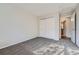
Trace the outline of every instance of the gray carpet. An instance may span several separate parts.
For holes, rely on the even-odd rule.
[[[79,50],[79,48],[69,40],[62,39],[58,41],[56,41],[52,39],[50,39],[38,37],[39,38],[35,38],[24,42],[8,47],[3,49],[0,49],[0,55],[34,55],[33,51],[34,51],[40,48],[47,46],[51,44],[55,44],[53,43],[60,45],[65,45],[66,47],[70,47],[70,48],[75,50]],[[67,53],[64,54],[67,55]],[[65,50],[65,49],[64,48],[64,50]]]

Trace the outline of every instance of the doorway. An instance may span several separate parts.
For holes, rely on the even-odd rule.
[[[61,38],[66,38],[66,21],[62,21],[64,22],[61,22]]]
[[[75,19],[76,15],[74,12],[72,15],[68,16],[60,16],[60,22],[59,20],[60,26],[60,31],[59,29],[60,33],[60,39],[68,39],[72,42],[76,44],[76,17]]]
[[[61,16],[60,23],[60,39],[65,39],[70,38],[71,40],[71,19],[72,18],[68,17],[63,16],[62,18]]]

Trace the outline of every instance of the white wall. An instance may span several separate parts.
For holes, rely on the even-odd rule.
[[[57,15],[55,15],[50,18],[40,20],[40,36],[43,37],[52,39],[57,40],[59,40],[59,16]]]
[[[66,18],[66,30],[65,28],[66,32],[66,36],[70,38],[71,38],[71,19],[70,18]]]
[[[4,4],[6,5],[2,4],[4,5],[0,4],[0,49],[8,46],[22,42],[33,38],[37,37],[38,32],[38,28],[36,27],[38,27],[37,22],[37,18],[35,16],[31,15],[30,14],[25,12],[25,11],[14,6],[8,5]]]
[[[76,9],[76,43],[78,47],[79,45],[79,4]]]

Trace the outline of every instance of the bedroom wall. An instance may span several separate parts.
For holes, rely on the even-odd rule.
[[[75,13],[74,11],[71,17],[71,28],[70,26],[71,30],[71,40],[74,44],[76,40],[75,39]]]
[[[0,4],[0,49],[5,47],[9,47],[8,46],[16,44],[30,39],[34,38],[38,36],[38,31],[37,18],[34,16],[30,14],[22,9],[20,9],[14,6],[6,4]]]
[[[66,18],[66,36],[69,38],[71,38],[71,19],[70,18]]]

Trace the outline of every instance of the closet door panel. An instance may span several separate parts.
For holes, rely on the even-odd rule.
[[[40,37],[46,37],[46,21],[44,20],[40,20]]]
[[[56,18],[47,18],[49,19],[40,20],[40,36],[43,37],[52,39],[57,40],[59,40],[59,20]]]

